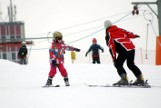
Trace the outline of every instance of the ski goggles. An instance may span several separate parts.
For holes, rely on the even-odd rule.
[[[56,40],[62,40],[62,37],[60,36],[56,38],[58,39]]]

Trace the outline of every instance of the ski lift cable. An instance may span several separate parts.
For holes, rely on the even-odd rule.
[[[56,31],[61,31],[66,30],[77,27],[85,25],[96,22],[102,20],[107,19],[105,18],[115,17],[120,15],[125,14],[130,11],[125,11],[127,12],[124,12],[117,14],[105,17],[94,20],[87,22],[75,25],[66,27],[64,28],[59,29]],[[29,36],[30,37],[34,37],[42,35],[45,35],[49,33],[50,32],[45,32],[47,33],[43,33]],[[54,31],[49,31],[52,32]]]
[[[91,34],[86,37],[83,37],[79,39],[68,43],[69,44],[74,43],[78,41],[86,38],[104,29],[101,29]],[[116,22],[126,21],[130,19],[133,19],[134,17],[128,18],[123,20],[124,17],[122,17],[122,19],[121,17],[119,21]],[[48,49],[50,48],[41,48],[39,49],[33,49],[35,50]],[[139,18],[137,17],[139,16],[135,17],[136,18]],[[142,16],[144,15],[139,15]],[[99,25],[98,27],[100,27]],[[128,16],[128,15],[127,14],[127,16]],[[73,34],[74,34],[74,33],[73,32]],[[51,43],[51,42],[50,41],[50,43]]]
[[[94,35],[95,34],[105,29],[103,28],[99,29],[101,30],[97,30],[97,31],[92,33],[88,35],[78,39],[70,42],[66,44],[68,45],[79,41]],[[127,14],[117,20],[112,24],[114,24],[120,21],[131,14],[131,12]],[[42,48],[45,49],[49,49],[47,48]],[[34,50],[38,50],[40,49],[36,49]],[[49,33],[50,33],[50,32],[49,31]]]
[[[85,32],[90,30],[95,29],[102,27],[102,25],[98,25],[100,26],[97,26],[90,28],[79,31],[72,33],[74,32],[71,33],[65,34],[64,33],[65,37],[69,36],[80,33]],[[144,15],[139,15],[139,16],[128,18],[120,21],[118,22],[125,21],[136,18],[143,16]],[[49,38],[51,38],[50,36]]]
[[[89,37],[92,36],[97,33],[105,29],[103,28],[95,32],[83,37],[76,40],[72,41],[66,44],[71,44],[79,41]]]
[[[67,27],[60,29],[58,29],[63,31],[64,30],[70,29],[76,27],[81,26],[92,23],[97,21],[102,20],[106,18],[108,18],[118,16],[126,13],[130,11],[127,11],[122,13],[114,15],[113,15],[106,17],[95,20],[88,22],[76,25]],[[29,36],[31,37],[35,37],[45,35],[51,32],[45,32],[47,33],[43,33],[35,35]],[[73,33],[65,34],[65,36],[76,34],[80,32],[81,32],[81,31],[77,31],[79,32]],[[94,29],[98,27],[98,28],[102,25],[96,27],[90,28],[89,27],[89,31],[91,29]],[[87,30],[88,32],[88,29],[84,29],[86,30],[82,30],[82,33],[83,32]],[[144,11],[146,10],[142,10],[140,11]],[[50,38],[50,37],[49,36],[49,38]]]
[[[108,18],[118,16],[126,13],[130,11],[127,11],[125,12],[113,15],[106,17],[95,20],[88,22],[84,22],[86,23],[79,24],[72,26],[67,27],[59,29],[59,30],[63,30],[61,31],[69,29],[76,27],[85,25],[96,22],[97,21],[98,21]],[[44,33],[30,36],[30,37],[34,37],[42,35],[45,35],[49,33],[48,31],[48,33]],[[73,34],[75,33],[71,33],[70,36],[72,34]],[[144,11],[146,10],[142,10],[140,11]],[[66,36],[69,35],[68,33],[67,35],[64,36]],[[91,27],[91,29],[92,29],[92,28]]]
[[[95,34],[105,29],[103,28],[101,28],[101,29],[88,35],[78,39],[70,42],[66,44],[71,44],[79,41],[94,35]],[[117,20],[112,24],[114,24],[120,21],[131,14],[131,12],[129,13]]]
[[[102,27],[102,25],[98,25],[100,26],[93,27],[88,29],[86,29],[72,33],[67,34],[63,34],[67,37],[67,36],[71,36],[71,35],[80,33],[88,31],[94,29]],[[119,21],[119,22],[128,20],[136,18],[143,16],[144,15],[140,15],[138,16],[129,18]],[[148,14],[148,13],[147,12],[147,14]]]
[[[98,25],[100,26],[93,27],[88,29],[86,29],[72,33],[74,32],[71,33],[65,34],[64,33],[65,37],[70,36],[84,32],[94,29],[96,29],[102,27],[102,25]],[[142,15],[138,15],[140,16],[132,17],[128,18],[120,21],[120,22],[130,20],[136,18],[144,16]],[[53,37],[49,37],[49,34],[47,34],[47,40],[50,44],[51,42],[48,40]],[[46,40],[42,40],[44,41],[40,41],[39,43],[44,42],[46,42]],[[50,33],[51,33],[51,32],[50,31]],[[37,41],[37,43],[38,43],[38,42]]]
[[[86,29],[79,31],[73,33],[73,32],[68,34],[64,34],[65,36],[65,37],[77,34],[88,31],[94,29],[96,29],[102,27],[102,25],[98,25],[100,26],[93,27],[88,29]],[[144,16],[142,15],[137,16],[128,18],[127,18],[123,20],[119,21],[120,22],[126,21],[129,20],[140,17]],[[48,33],[47,36],[48,38],[47,39],[50,44],[51,42],[50,43],[49,38],[53,38],[48,36],[50,35]],[[42,40],[44,41],[40,41],[39,43],[44,42],[46,42],[46,40]],[[148,14],[150,13],[145,13]],[[51,33],[51,32],[50,31],[50,33]],[[37,43],[38,43],[38,42],[37,41]]]
[[[102,20],[112,17],[114,17],[130,12],[128,11],[121,13],[109,16],[98,19],[87,22],[80,24],[79,24],[72,26],[67,27],[60,29],[57,30],[59,31],[65,30],[69,29],[81,26],[85,25],[96,22]]]
[[[71,44],[79,41],[94,35],[95,34],[105,29],[103,28],[101,28],[101,29],[95,32],[83,37],[76,40],[72,41],[66,44]],[[113,24],[114,24],[120,21],[131,14],[131,12],[127,14],[122,17],[114,22]]]
[[[83,37],[76,40],[72,41],[68,43],[67,44],[67,45],[73,43],[77,42],[84,39],[94,35],[95,34],[105,29],[103,28],[101,28],[101,29],[95,32]],[[131,10],[130,12],[117,20],[112,24],[114,24],[121,21],[125,18],[127,17],[131,14]],[[43,49],[49,49],[47,48],[40,48]],[[41,50],[39,49],[33,49],[36,50]]]

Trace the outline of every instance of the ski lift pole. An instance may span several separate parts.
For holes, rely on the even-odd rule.
[[[147,54],[148,42],[148,30],[149,24],[147,24],[147,30],[146,43],[146,52],[145,59],[148,59]]]

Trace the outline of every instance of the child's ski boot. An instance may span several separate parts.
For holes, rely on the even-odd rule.
[[[51,86],[52,84],[52,78],[50,77],[49,76],[45,86]]]
[[[68,77],[64,77],[64,81],[66,86],[70,86]]]

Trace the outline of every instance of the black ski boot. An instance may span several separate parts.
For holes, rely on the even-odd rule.
[[[64,81],[66,86],[70,86],[68,77],[64,77]]]
[[[127,85],[129,84],[128,81],[127,75],[125,74],[120,75],[121,79],[117,82],[112,85],[114,86]]]
[[[130,84],[133,85],[140,86],[144,86],[145,84],[144,79],[142,74],[138,76],[134,83]]]
[[[46,86],[51,86],[52,84],[52,78],[50,77],[48,77],[48,79],[46,83]]]

